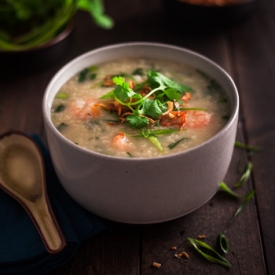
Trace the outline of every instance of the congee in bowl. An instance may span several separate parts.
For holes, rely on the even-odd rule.
[[[172,62],[168,60],[157,60],[146,58],[124,58],[113,61],[97,64],[84,68],[61,87],[54,99],[51,110],[51,118],[57,130],[74,143],[85,148],[100,153],[120,157],[157,157],[181,152],[202,143],[216,134],[226,123],[231,113],[229,101],[222,87],[217,81],[198,69],[189,65],[177,62]]]
[[[137,42],[106,46],[86,53],[71,61],[57,72],[46,89],[43,101],[43,113],[48,143],[55,170],[62,185],[71,197],[82,206],[97,215],[114,221],[137,224],[163,222],[188,214],[206,203],[217,191],[226,174],[232,155],[237,127],[239,102],[237,89],[231,77],[219,66],[204,56],[189,50],[171,45],[143,42]]]

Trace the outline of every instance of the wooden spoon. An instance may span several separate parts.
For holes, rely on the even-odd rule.
[[[34,141],[25,134],[17,132],[11,132],[5,134],[0,137],[0,187],[19,202],[25,209],[33,221],[39,232],[46,248],[48,252],[52,254],[60,252],[65,247],[66,243],[64,238],[55,218],[47,196],[47,191],[45,183],[45,179],[44,164],[40,150]]]

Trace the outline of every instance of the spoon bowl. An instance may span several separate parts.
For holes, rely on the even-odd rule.
[[[45,181],[44,163],[43,162],[41,153],[35,142],[29,137],[22,133],[13,132],[11,133],[6,133],[0,137],[0,187],[7,193],[17,200],[25,209],[35,224],[48,252],[52,254],[57,253],[65,247],[66,243],[54,215],[48,199]]]

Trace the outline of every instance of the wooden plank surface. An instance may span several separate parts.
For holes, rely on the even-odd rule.
[[[274,260],[275,250],[275,202],[274,198],[275,192],[275,188],[274,184],[275,180],[274,160],[275,152],[275,115],[272,102],[274,101],[275,71],[275,8],[274,1],[260,1],[256,16],[241,28],[232,30],[233,45],[235,64],[235,75],[239,85],[246,135],[247,142],[262,147],[261,153],[254,156],[253,159],[254,170],[253,175],[253,183],[257,194],[256,198],[260,223],[265,250],[268,274],[275,274],[275,264]]]

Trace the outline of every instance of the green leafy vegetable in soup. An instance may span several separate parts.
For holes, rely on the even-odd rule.
[[[184,151],[201,143],[215,135],[227,122],[222,118],[230,115],[230,107],[229,102],[221,86],[212,78],[190,66],[163,60],[135,59],[124,59],[100,64],[96,64],[88,68],[84,68],[78,74],[63,85],[53,102],[52,109],[52,121],[63,135],[80,146],[99,153],[123,157],[155,157]],[[209,87],[214,83],[216,88],[209,91]],[[64,124],[68,126],[60,128]]]

